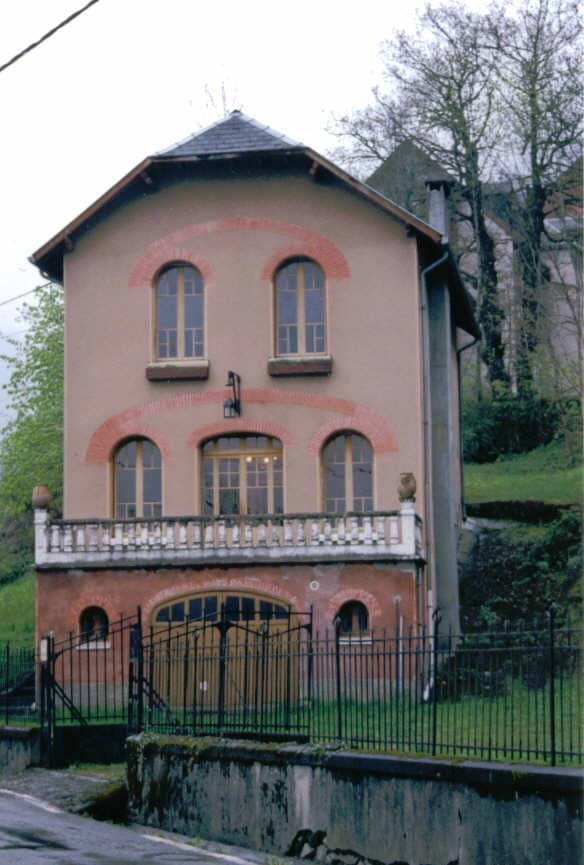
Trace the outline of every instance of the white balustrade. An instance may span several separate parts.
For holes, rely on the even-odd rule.
[[[422,556],[423,545],[421,520],[416,516],[413,501],[401,502],[400,512],[349,515],[309,514],[262,517],[254,516],[204,517],[102,521],[51,521],[46,511],[35,511],[35,554],[37,566],[89,566],[93,564],[150,562],[162,566],[166,563],[237,559],[243,561],[326,561],[377,558],[413,558]]]

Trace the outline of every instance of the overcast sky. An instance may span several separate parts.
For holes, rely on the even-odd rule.
[[[413,12],[422,2],[302,0],[284,3],[265,0],[225,0],[210,4],[191,0],[103,0],[0,75],[1,164],[0,303],[43,282],[26,258],[144,157],[166,147],[223,116],[222,87],[226,95],[228,109],[236,108],[325,154],[335,143],[325,130],[332,116],[365,106],[373,86],[381,80],[378,46],[398,28],[413,26]],[[3,4],[0,31],[0,65],[81,6],[85,0],[20,0]],[[19,333],[18,302],[0,306],[0,335]]]

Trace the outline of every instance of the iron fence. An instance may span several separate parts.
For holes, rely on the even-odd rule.
[[[109,625],[107,632],[73,635],[57,643],[51,636],[43,640],[36,676],[38,698],[34,703],[34,654],[5,647],[0,650],[0,719],[8,723],[35,716],[47,730],[50,744],[57,726],[76,725],[90,735],[92,726],[115,723],[134,731],[146,730],[197,735],[217,735],[311,742],[374,751],[533,762],[579,764],[583,762],[581,627],[556,623],[552,613],[543,626],[459,635],[441,633],[437,620],[432,630],[372,631],[353,636],[343,633],[341,621],[332,630],[317,633],[310,614],[275,607],[262,612],[224,607],[213,616],[197,620],[142,627],[140,610]],[[8,701],[28,686],[27,713],[18,714]]]
[[[34,718],[36,712],[35,687],[35,648],[15,647],[9,642],[0,646],[0,718],[6,724],[18,723]]]
[[[343,634],[339,622],[333,632],[313,633],[311,617],[303,613],[285,622],[236,620],[220,615],[216,621],[193,622],[149,631],[138,646],[132,666],[130,693],[130,723],[136,729],[207,735],[240,735],[318,742],[374,751],[551,763],[579,763],[583,760],[581,650],[582,630],[567,626],[557,627],[551,615],[544,630],[521,629],[461,635],[408,631],[404,634],[383,631],[351,636]]]

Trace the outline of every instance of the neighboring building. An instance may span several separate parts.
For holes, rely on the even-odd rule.
[[[459,623],[455,539],[461,515],[457,370],[458,350],[478,335],[469,303],[441,233],[305,147],[234,111],[229,117],[176,146],[143,161],[32,257],[41,272],[65,287],[65,437],[64,520],[52,520],[36,502],[37,632],[100,631],[122,611],[131,614],[139,603],[147,623],[210,615],[220,603],[269,616],[280,608],[313,609],[317,626],[328,627],[339,614],[343,632],[358,637],[373,629],[424,625],[438,602],[446,625]]]
[[[558,178],[556,191],[547,202],[543,246],[544,281],[540,297],[538,345],[534,367],[539,395],[554,398],[559,392],[569,397],[581,394],[581,374],[583,355],[582,332],[582,158]],[[407,139],[373,172],[368,181],[370,186],[424,219],[429,216],[426,182],[429,178],[449,181],[449,240],[460,264],[461,271],[467,278],[467,287],[474,295],[473,280],[479,269],[468,208],[459,186],[443,167]],[[513,386],[516,381],[516,358],[521,322],[521,273],[518,248],[525,227],[522,223],[521,194],[510,182],[484,183],[483,192],[487,229],[494,243],[498,281],[498,300],[504,316],[502,333],[505,349],[505,360]],[[473,364],[473,370],[480,369],[480,365]]]

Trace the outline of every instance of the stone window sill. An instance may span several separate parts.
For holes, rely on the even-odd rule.
[[[208,378],[209,374],[209,360],[190,360],[188,361],[182,361],[156,362],[148,364],[146,368],[146,378],[150,381],[195,380],[203,380]]]
[[[332,356],[299,356],[297,357],[273,357],[268,359],[268,371],[269,375],[274,377],[285,376],[311,376],[330,375],[332,368]]]
[[[77,646],[77,650],[85,651],[96,650],[106,650],[110,649],[110,645],[109,640],[88,640],[88,641],[81,643]]]

